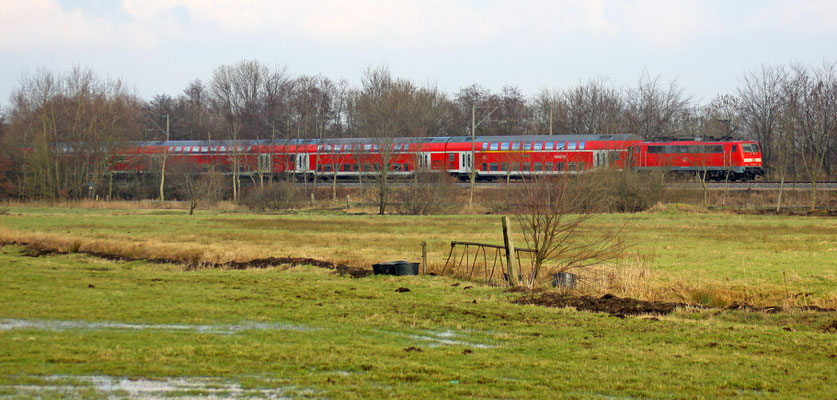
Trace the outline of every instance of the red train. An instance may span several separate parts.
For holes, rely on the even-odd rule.
[[[207,167],[213,164],[216,169],[229,174],[296,174],[347,177],[378,174],[382,165],[387,165],[393,175],[408,175],[417,170],[444,171],[459,177],[467,177],[473,164],[479,179],[494,179],[539,174],[577,173],[597,168],[674,171],[684,173],[707,172],[708,178],[717,179],[750,180],[763,174],[760,149],[756,141],[689,139],[642,141],[637,135],[617,134],[613,135],[499,136],[479,136],[473,143],[470,137],[434,137],[389,139],[385,140],[365,138],[352,139],[296,140],[198,141],[140,142],[134,147],[120,152],[116,170],[122,172],[140,172],[152,168],[148,161],[166,154],[168,165],[186,164]]]

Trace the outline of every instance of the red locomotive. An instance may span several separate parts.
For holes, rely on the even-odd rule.
[[[683,173],[705,173],[711,179],[751,180],[763,174],[760,149],[756,142],[744,140],[688,139],[643,141],[638,136],[630,134],[609,135],[577,135],[479,136],[472,141],[470,137],[431,137],[384,139],[361,138],[353,139],[332,139],[272,140],[139,142],[135,147],[119,152],[120,160],[114,169],[121,172],[141,172],[152,168],[149,163],[150,158],[165,156],[172,165],[183,163],[214,168],[228,174],[295,174],[346,177],[378,174],[384,164],[395,175],[408,175],[417,170],[446,172],[463,178],[467,176],[473,164],[479,179],[497,179],[539,174],[577,173],[597,168],[673,171]]]

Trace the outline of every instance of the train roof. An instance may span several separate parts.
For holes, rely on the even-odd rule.
[[[140,146],[212,146],[259,145],[303,145],[373,143],[383,141],[391,143],[432,143],[471,142],[471,136],[451,136],[449,137],[401,137],[389,139],[365,138],[340,138],[318,139],[271,139],[249,140],[214,140],[210,141],[200,140],[141,141],[136,144]],[[633,134],[574,134],[572,135],[514,135],[492,136],[477,136],[473,139],[477,142],[546,141],[637,141],[642,139],[638,136]]]

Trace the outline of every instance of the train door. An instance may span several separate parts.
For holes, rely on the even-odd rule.
[[[431,169],[431,153],[427,152],[418,152],[417,155],[417,166],[419,170],[427,171]]]
[[[593,160],[594,168],[602,167],[607,168],[609,164],[608,163],[608,152],[603,150],[595,150],[593,156],[594,156]]]
[[[309,168],[309,154],[297,154],[296,156],[295,171],[300,173],[307,172]]]
[[[459,161],[458,172],[463,173],[467,173],[471,170],[472,162],[472,154],[469,152],[459,152]]]
[[[258,156],[258,170],[263,173],[268,173],[272,172],[272,153],[259,153]]]

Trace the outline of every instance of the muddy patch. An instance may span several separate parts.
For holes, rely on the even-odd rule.
[[[207,377],[147,378],[131,377],[54,375],[30,377],[40,382],[36,384],[0,385],[0,392],[21,397],[44,398],[86,398],[90,397],[111,398],[152,399],[190,398],[211,399],[221,398],[230,399],[288,399],[316,395],[312,389],[302,389],[292,386],[268,387],[275,386],[271,381],[262,382],[265,387],[245,388],[237,382],[224,379]]]
[[[511,301],[516,304],[535,305],[560,308],[571,307],[581,311],[600,312],[623,318],[629,316],[648,314],[664,315],[672,313],[677,308],[685,307],[709,309],[714,307],[703,306],[684,303],[639,300],[630,298],[622,298],[609,294],[600,297],[586,296],[579,296],[539,290],[530,290],[525,289],[510,289],[514,292],[523,292],[522,296]],[[720,309],[731,310],[742,310],[772,313],[785,311],[780,307],[757,307],[747,304],[736,303]],[[797,307],[795,310],[820,312],[834,312],[835,309],[813,306]]]
[[[188,261],[160,258],[139,258],[127,257],[122,255],[89,251],[76,251],[75,253],[83,254],[111,261],[124,262],[141,261],[160,264],[176,264],[183,265],[186,270],[213,269],[235,269],[240,270],[254,268],[267,268],[281,266],[289,266],[310,265],[333,270],[342,275],[347,275],[353,278],[362,278],[372,275],[372,271],[364,268],[335,263],[329,261],[310,258],[292,257],[273,257],[240,262],[214,263]],[[37,243],[13,242],[0,242],[0,245],[12,245],[22,247],[22,255],[29,257],[39,257],[49,255],[66,255],[70,252],[49,248]]]
[[[553,292],[539,292],[533,291],[513,300],[513,304],[536,305],[561,308],[566,307],[572,307],[582,311],[601,312],[620,317],[645,314],[669,314],[679,307],[686,307],[686,303],[676,303],[645,301],[608,295],[600,297],[584,296],[575,296]]]
[[[298,325],[277,323],[262,323],[248,322],[231,325],[199,325],[177,324],[138,324],[101,321],[97,322],[91,321],[69,320],[36,320],[14,319],[0,319],[0,331],[19,330],[42,330],[55,331],[78,330],[150,330],[173,331],[187,331],[200,333],[229,335],[246,331],[257,330],[263,331],[268,330],[277,330],[303,332],[311,331],[314,329]]]

